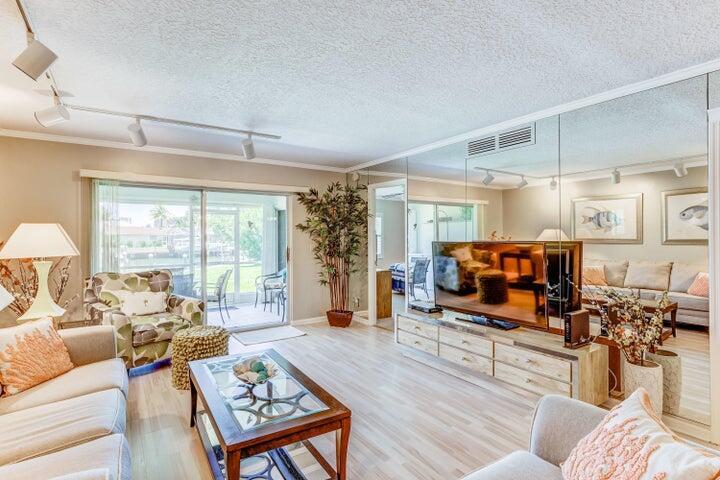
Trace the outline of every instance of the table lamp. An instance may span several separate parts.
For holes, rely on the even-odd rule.
[[[25,321],[49,316],[53,317],[62,316],[66,310],[56,304],[49,293],[48,282],[49,273],[53,262],[49,258],[55,257],[78,256],[79,252],[74,244],[61,225],[57,224],[23,223],[18,226],[0,252],[0,259],[10,259],[31,258],[38,277],[38,284],[36,296],[29,309],[17,321]]]
[[[560,229],[544,229],[536,239],[536,241],[554,242],[563,241],[571,241],[565,233],[565,232]]]
[[[0,286],[0,311],[1,311],[7,307],[15,300],[13,296],[1,285]]]

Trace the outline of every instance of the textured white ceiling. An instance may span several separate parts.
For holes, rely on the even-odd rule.
[[[61,87],[76,96],[68,101],[84,105],[271,132],[284,136],[279,142],[257,142],[259,157],[345,167],[720,57],[720,38],[717,34],[718,1],[654,2],[615,0],[596,2],[562,2],[531,0],[464,2],[365,1],[361,2],[248,1],[24,0],[39,38],[61,56],[53,70]],[[24,33],[12,0],[0,0],[0,126],[10,129],[41,130],[33,124],[32,111],[49,101],[31,92],[34,85],[8,64],[23,47]],[[147,127],[151,145],[238,153],[238,140],[231,136],[158,126]],[[49,129],[53,133],[127,142],[125,121],[74,113],[74,121]]]

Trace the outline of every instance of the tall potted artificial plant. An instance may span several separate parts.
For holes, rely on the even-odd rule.
[[[311,189],[306,193],[298,194],[299,202],[305,207],[307,216],[304,222],[296,225],[298,229],[308,234],[313,243],[313,255],[316,261],[320,265],[319,280],[322,285],[327,285],[330,291],[331,309],[325,313],[331,326],[346,327],[351,323],[353,312],[348,310],[350,273],[354,272],[355,261],[361,249],[367,243],[368,203],[361,193],[368,188],[364,185],[351,185],[334,182],[322,193],[315,189]]]
[[[600,313],[602,323],[606,327],[608,337],[616,343],[623,353],[623,387],[626,397],[641,386],[648,391],[653,406],[656,412],[663,412],[663,366],[647,359],[647,355],[656,348],[661,338],[663,322],[663,315],[660,309],[663,301],[658,302],[658,308],[649,315],[645,312],[638,293],[622,293],[613,289],[602,287],[597,287],[601,300],[592,295],[590,301]]]

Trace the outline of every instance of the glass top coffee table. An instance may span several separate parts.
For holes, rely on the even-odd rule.
[[[345,479],[347,450],[351,424],[351,411],[272,349],[189,362],[191,390],[191,426],[197,427],[216,479],[238,480],[244,478],[296,480],[309,479],[298,459],[312,456],[322,470],[322,478]],[[274,367],[276,372],[267,382],[259,385],[248,384],[238,379],[233,372],[233,365],[249,359],[257,359]],[[309,438],[336,431],[336,469],[332,468],[310,442]],[[198,396],[205,408],[198,412]],[[318,468],[304,469],[317,473]]]

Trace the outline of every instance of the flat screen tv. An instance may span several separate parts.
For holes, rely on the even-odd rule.
[[[539,329],[548,329],[547,256],[544,242],[500,242],[433,242],[433,270],[435,301],[438,306],[463,313],[512,322]]]

